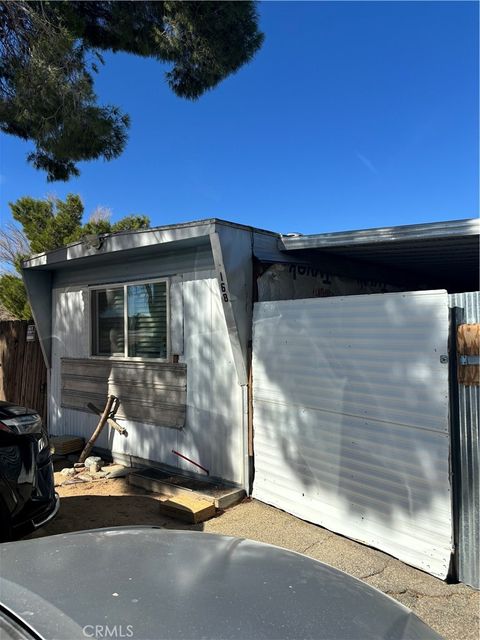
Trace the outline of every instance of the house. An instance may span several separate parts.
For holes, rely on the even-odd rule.
[[[90,238],[25,261],[23,273],[49,375],[49,432],[89,437],[98,419],[87,408],[88,402],[102,408],[109,393],[120,398],[116,416],[127,427],[128,437],[105,432],[97,444],[119,461],[196,471],[199,466],[271,504],[377,547],[443,578],[447,575],[459,521],[476,506],[456,503],[452,512],[451,446],[460,458],[476,456],[469,439],[459,437],[466,418],[453,418],[452,407],[464,393],[478,393],[478,388],[460,388],[454,379],[451,308],[478,289],[478,220],[467,220],[308,236],[281,234],[214,219]],[[469,301],[467,323],[480,322]],[[417,447],[417,454],[408,460],[409,447]],[[414,537],[419,551],[408,551]],[[462,483],[472,482],[463,468]]]
[[[113,453],[116,459],[136,463],[160,463],[195,471],[196,467],[172,451],[178,452],[207,469],[210,474],[241,486],[247,486],[247,420],[248,344],[251,329],[253,253],[276,252],[277,235],[215,220],[204,221],[116,234],[73,244],[32,258],[24,264],[24,277],[45,359],[50,372],[49,391],[49,429],[52,434],[74,434],[85,437],[90,435],[98,418],[86,409],[89,401],[102,408],[110,392],[122,399],[116,416],[124,419],[128,437],[105,432],[98,443],[99,447]]]

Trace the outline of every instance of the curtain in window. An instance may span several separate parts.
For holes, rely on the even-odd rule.
[[[128,340],[128,357],[161,358],[167,358],[167,309],[166,282],[160,282],[127,286]]]

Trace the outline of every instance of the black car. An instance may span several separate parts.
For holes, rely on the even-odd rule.
[[[7,541],[22,536],[43,525],[55,516],[59,507],[59,499],[54,490],[53,468],[48,437],[41,418],[35,411],[6,402],[0,401],[0,541]]]

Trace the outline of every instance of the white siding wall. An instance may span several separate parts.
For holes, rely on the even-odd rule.
[[[448,309],[446,292],[419,292],[261,303],[255,305],[253,355],[255,459],[254,497],[308,520],[378,548],[444,579],[448,570],[452,540],[449,450],[448,396],[448,364],[440,362],[440,356],[448,353]]]
[[[175,332],[183,331],[183,341],[179,335],[172,336],[173,344],[183,344],[183,356],[179,359],[187,364],[187,412],[185,429],[179,430],[126,421],[122,421],[128,430],[128,438],[105,428],[97,445],[121,453],[196,471],[194,466],[172,454],[173,448],[209,469],[211,474],[243,485],[243,432],[242,391],[237,381],[227,330],[220,299],[217,280],[211,277],[196,279],[187,275],[175,285],[183,288],[183,297],[177,293],[172,299],[172,327]],[[60,362],[61,357],[89,357],[89,301],[88,288],[69,288],[53,290],[53,343],[51,385],[50,426],[52,435],[71,434],[88,437],[98,421],[97,417],[85,412],[65,409],[60,406],[61,391]],[[183,324],[179,319],[179,314],[183,314]]]

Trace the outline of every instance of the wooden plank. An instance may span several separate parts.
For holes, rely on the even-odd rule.
[[[98,359],[62,358],[61,360],[62,374],[68,375],[85,376],[89,377],[89,376],[101,378],[104,377],[108,378],[112,365],[112,361],[107,361]]]
[[[84,377],[78,376],[62,375],[62,390],[66,391],[91,393],[98,394],[104,391],[103,396],[106,397],[108,388],[108,386],[105,381],[95,377]]]
[[[154,406],[158,404],[175,406],[186,404],[186,390],[180,389],[167,389],[156,387],[151,387],[144,385],[126,385],[109,384],[109,393],[111,393],[125,402],[145,403]]]
[[[241,489],[233,489],[233,490],[225,494],[219,496],[215,498],[215,507],[222,510],[235,505],[241,502],[246,496],[245,490]]]
[[[111,381],[118,384],[123,383],[130,383],[139,379],[148,380],[149,384],[153,384],[163,386],[186,386],[186,365],[181,363],[175,364],[157,363],[159,364],[150,364],[139,362],[126,363],[113,362],[110,377]]]
[[[458,382],[467,386],[480,386],[480,365],[464,365],[460,364],[460,358],[462,355],[467,356],[480,356],[480,323],[474,324],[462,324],[457,327],[457,347],[458,369]]]
[[[158,478],[150,477],[143,473],[131,473],[128,479],[129,483],[155,493],[159,493],[167,496],[184,497],[195,495],[203,500],[212,504],[218,509],[225,509],[241,502],[246,497],[246,492],[240,488],[236,488],[228,489],[222,492],[213,490],[210,496],[207,489],[193,489]],[[212,490],[214,489],[214,485],[212,485]]]
[[[75,391],[67,390],[62,390],[61,403],[62,407],[87,411],[87,404],[90,402],[97,405],[104,406],[106,399],[106,394],[99,394],[82,392],[81,394]]]
[[[21,359],[23,363],[20,373],[19,386],[20,384],[19,392],[19,396],[21,400],[21,404],[27,406],[26,392],[28,373],[31,368],[31,364],[29,357],[29,345],[26,341],[27,324],[22,324],[19,328],[19,345],[21,345],[22,353]]]
[[[128,482],[133,485],[155,493],[159,493],[168,496],[183,496],[192,494],[192,490],[181,486],[172,484],[157,478],[146,477],[140,473],[134,473],[129,475]],[[213,504],[215,500],[211,499],[210,502]],[[209,500],[204,495],[203,498]]]
[[[10,322],[0,322],[0,400],[6,400],[7,396],[7,369],[8,347],[8,342],[10,326]]]
[[[67,408],[79,410],[88,411],[87,404],[90,402],[99,406],[104,407],[108,391],[108,378],[111,368],[111,364],[102,360],[84,359],[62,358],[61,363],[61,380],[62,384],[61,397],[61,406]]]
[[[84,445],[84,439],[80,437],[67,435],[60,436],[51,436],[50,441],[55,453],[59,455],[64,455],[82,450]]]
[[[186,417],[186,364],[150,363],[138,361],[130,361],[85,359],[62,358],[62,388],[61,403],[63,407],[85,411],[89,402],[103,407],[106,395],[115,395],[120,401],[115,417],[173,428],[183,428]]]
[[[186,383],[186,363],[148,363],[140,361],[133,361],[74,358],[62,358],[62,374],[86,377],[109,377],[116,382],[134,382],[140,377],[144,378],[148,377],[150,383],[159,385],[178,386]]]
[[[116,415],[119,419],[124,418],[134,421],[152,424],[159,426],[179,429],[183,427],[185,423],[186,413],[186,406],[180,406],[172,408],[159,402],[154,406],[150,406],[138,403],[128,402],[123,402],[121,399]]]
[[[184,427],[186,416],[186,365],[181,363],[156,363],[116,361],[113,365],[109,381],[109,392],[117,396],[120,401],[116,416],[136,421],[154,424],[165,427],[180,428]]]
[[[14,372],[14,385],[12,394],[15,399],[20,405],[23,404],[22,389],[22,380],[24,368],[24,342],[22,338],[21,324],[15,326],[15,358],[18,364]]]
[[[119,370],[124,369],[140,369],[151,370],[155,372],[170,371],[177,373],[179,371],[184,370],[185,372],[187,365],[184,363],[175,363],[159,361],[126,360],[120,359],[113,359],[109,361]]]
[[[168,498],[167,500],[159,502],[161,512],[170,517],[178,519],[193,524],[203,522],[215,516],[216,511],[215,506],[211,503],[193,494],[188,496],[179,496]]]
[[[172,382],[171,384],[167,384],[157,383],[148,378],[140,371],[139,377],[134,380],[129,381],[127,380],[123,381],[110,377],[108,380],[109,386],[116,386],[123,389],[131,389],[133,393],[141,392],[145,387],[146,382],[149,388],[160,393],[169,391],[184,392],[186,391],[186,381],[181,380],[179,383]]]

